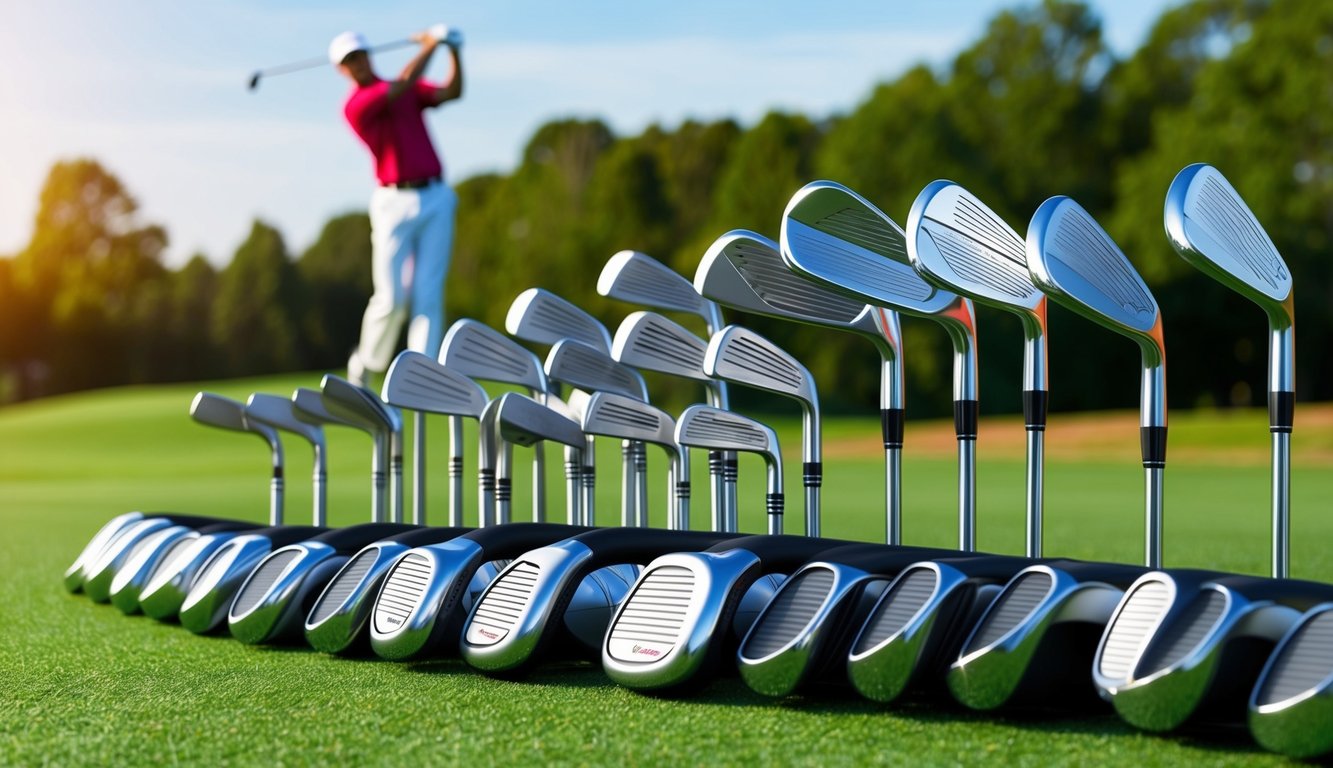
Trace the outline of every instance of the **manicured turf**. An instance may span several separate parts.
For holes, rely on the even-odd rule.
[[[1278,761],[1255,748],[1244,731],[1160,737],[1136,733],[1108,714],[977,715],[945,702],[922,699],[888,709],[842,694],[775,701],[753,694],[735,679],[722,680],[688,701],[644,697],[610,685],[596,666],[549,665],[524,682],[488,680],[454,659],[407,665],[329,658],[299,648],[249,648],[224,637],[200,637],[67,594],[59,584],[62,570],[101,523],[120,511],[165,509],[262,519],[267,505],[267,450],[259,439],[196,426],[184,414],[196,386],[113,390],[0,409],[0,560],[6,575],[0,582],[0,764],[140,765],[158,763],[298,764],[319,761],[352,764],[572,763],[581,764],[957,764],[991,759],[1030,764],[1266,764]],[[1167,469],[1167,563],[1266,572],[1268,476],[1264,417],[1246,414],[1173,414],[1172,445],[1184,455]],[[1047,553],[1135,562],[1141,558],[1142,476],[1136,462],[1056,445],[1053,431],[1048,468]],[[873,439],[878,424],[868,420],[834,420],[826,426],[825,534],[869,540],[882,537],[882,463]],[[907,542],[946,546],[955,543],[955,468],[948,449],[948,424],[912,425],[904,465]],[[1001,440],[1017,422],[1004,420],[983,426],[980,460],[980,545],[992,551],[1022,551],[1022,445]],[[1320,514],[1333,487],[1327,465],[1329,430],[1297,431],[1293,574],[1333,581],[1333,558],[1321,544],[1333,536],[1333,521]],[[368,509],[368,437],[330,428],[330,519],[335,524],[358,522]],[[296,522],[308,515],[310,456],[307,447],[288,439],[288,517]],[[742,460],[743,528],[762,530],[762,471],[757,460]],[[607,440],[602,457],[601,523],[617,521],[619,448]],[[218,383],[209,388],[231,397],[316,384],[314,375]],[[705,461],[696,460],[694,527],[708,524]],[[519,449],[515,511],[520,520],[528,516],[526,451]],[[433,521],[444,519],[446,486],[437,470],[428,508]],[[444,421],[436,420],[429,455],[437,469],[446,455]],[[799,480],[792,481],[787,531],[800,532]],[[799,447],[799,424],[778,420],[785,447]],[[468,509],[475,509],[474,447],[468,443]],[[551,490],[560,489],[558,452],[550,450]],[[656,501],[662,459],[650,448]],[[789,477],[800,478],[798,456],[789,456]],[[1132,455],[1137,433],[1122,436]],[[558,491],[552,513],[562,517]]]

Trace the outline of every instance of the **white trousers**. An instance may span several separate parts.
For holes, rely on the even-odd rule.
[[[404,323],[409,317],[407,347],[436,358],[443,338],[445,280],[451,254],[457,196],[453,189],[442,181],[417,190],[378,187],[372,195],[369,212],[371,226],[373,293],[365,309],[357,352],[362,364],[374,371],[383,372],[391,362]]]

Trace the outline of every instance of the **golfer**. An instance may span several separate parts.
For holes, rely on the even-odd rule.
[[[345,119],[373,156],[377,183],[369,205],[372,247],[373,293],[364,312],[359,342],[348,361],[348,379],[368,387],[370,373],[387,370],[404,323],[408,318],[407,348],[436,357],[443,338],[444,285],[451,252],[457,196],[444,181],[444,170],[425,125],[423,111],[462,97],[463,75],[458,50],[462,41],[460,32],[438,26],[410,37],[420,48],[395,81],[381,80],[372,68],[365,36],[349,31],[335,37],[329,47],[330,61],[354,84],[344,106]],[[443,43],[452,59],[452,75],[440,85],[421,78],[434,52]]]

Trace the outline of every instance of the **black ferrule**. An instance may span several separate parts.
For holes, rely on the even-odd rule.
[[[766,507],[768,515],[775,515],[779,516],[783,515],[784,509],[784,495],[780,493],[772,493],[766,495]]]
[[[1045,390],[1026,390],[1022,393],[1025,424],[1028,431],[1044,431],[1046,426],[1049,400],[1049,393]]]
[[[509,478],[498,478],[496,481],[496,497],[497,501],[507,501],[511,499],[512,495],[512,480]]]
[[[452,457],[449,461],[449,466],[448,473],[450,477],[457,477],[463,475],[464,462],[462,457]]]
[[[1270,431],[1274,433],[1289,433],[1293,430],[1294,418],[1295,392],[1278,391],[1269,393],[1269,399]]]
[[[820,487],[822,484],[822,462],[805,462],[803,465],[803,483],[805,487]]]
[[[275,479],[283,479],[284,475],[284,470],[283,466],[279,465],[273,467],[272,478]]]
[[[585,487],[591,488],[595,487],[595,468],[592,466],[582,466],[581,476],[582,482]]]
[[[904,409],[897,408],[893,409],[881,409],[881,417],[883,441],[885,449],[901,449],[903,445],[905,425],[905,418]]]
[[[646,452],[640,445],[640,449],[635,451],[634,458],[634,464],[637,471],[642,472],[646,471],[647,467],[647,457]]]
[[[1151,426],[1149,427],[1141,427],[1141,444],[1143,463],[1144,468],[1164,468],[1166,460],[1167,438],[1167,426]]]
[[[690,481],[676,482],[676,494],[679,499],[686,499],[690,497],[691,493]]]
[[[979,412],[979,402],[975,400],[955,400],[954,405],[956,434],[959,440],[975,440],[977,435]]]
[[[496,489],[496,478],[494,470],[484,469],[479,470],[479,480],[480,486],[483,491],[492,492]]]
[[[739,473],[738,466],[738,459],[727,459],[723,461],[723,475],[725,480],[729,482],[735,482],[738,478]]]
[[[721,451],[709,451],[709,471],[710,475],[721,475],[723,471],[723,455]]]

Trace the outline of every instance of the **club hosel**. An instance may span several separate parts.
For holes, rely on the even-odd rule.
[[[486,527],[494,523],[495,510],[496,480],[495,471],[487,466],[478,470],[479,488],[479,527]]]
[[[1270,334],[1269,387],[1269,392],[1295,392],[1294,348],[1294,325],[1291,321],[1294,310],[1294,299],[1290,295],[1279,312],[1269,312]]]

